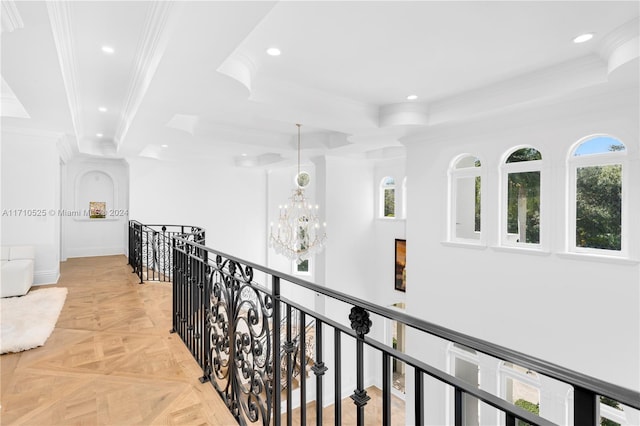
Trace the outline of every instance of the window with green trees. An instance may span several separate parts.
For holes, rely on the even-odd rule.
[[[528,147],[519,149],[510,154],[505,163],[506,181],[506,225],[507,241],[529,244],[540,244],[541,202],[541,164],[542,156],[540,152],[534,148]]]
[[[608,136],[597,136],[586,140],[577,146],[573,152],[572,161],[575,180],[575,249],[593,249],[617,251],[622,250],[622,208],[623,186],[622,182],[623,164],[626,149],[623,143],[616,139]]]
[[[388,218],[395,218],[395,182],[394,177],[388,176],[383,178],[380,185],[381,193],[381,216]]]

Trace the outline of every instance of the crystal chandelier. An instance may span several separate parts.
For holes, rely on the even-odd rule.
[[[326,236],[326,223],[320,224],[318,216],[319,206],[312,203],[304,197],[304,189],[310,184],[310,177],[308,173],[300,170],[300,124],[295,124],[298,128],[298,170],[295,180],[296,186],[287,204],[279,206],[279,216],[276,228],[272,221],[270,232],[269,244],[275,251],[300,264],[315,254],[321,252],[325,246]]]

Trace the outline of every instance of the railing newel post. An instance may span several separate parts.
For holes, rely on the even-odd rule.
[[[273,379],[272,387],[273,405],[272,410],[273,414],[274,426],[281,426],[281,388],[280,365],[280,348],[281,344],[280,339],[281,308],[280,278],[272,274],[272,283],[273,311],[272,327],[273,341],[272,363]]]
[[[370,330],[372,323],[369,317],[369,313],[363,308],[355,305],[351,310],[349,317],[351,324],[351,328],[355,331],[357,336],[356,347],[356,363],[357,387],[351,397],[357,408],[357,417],[356,421],[358,426],[364,426],[365,423],[364,408],[369,400],[371,399],[364,388],[364,337]]]

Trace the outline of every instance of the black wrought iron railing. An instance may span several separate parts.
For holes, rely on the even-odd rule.
[[[343,377],[350,376],[342,369],[346,359],[351,366],[355,358],[355,376],[352,399],[358,425],[365,425],[365,407],[370,398],[365,387],[365,347],[378,352],[380,362],[382,410],[380,423],[384,425],[400,424],[392,416],[392,397],[391,368],[393,360],[399,360],[413,369],[413,388],[406,389],[406,398],[414,400],[413,425],[425,424],[425,377],[449,385],[453,393],[453,425],[463,425],[467,402],[474,399],[497,409],[506,425],[550,425],[554,423],[415,358],[367,336],[371,326],[370,313],[397,321],[422,333],[434,335],[569,384],[573,387],[573,413],[575,426],[595,426],[599,421],[600,395],[640,410],[640,393],[601,381],[524,354],[441,327],[424,321],[223,253],[177,236],[173,247],[173,331],[178,333],[203,370],[202,382],[210,381],[240,424],[259,423],[266,425],[292,424],[294,412],[301,425],[306,424],[309,401],[314,424],[323,425],[323,407],[333,404],[332,422],[339,426],[343,421],[342,402]],[[329,318],[282,295],[283,284],[305,289],[350,306],[350,327],[342,324],[340,319]],[[325,401],[325,381],[333,381],[333,400]],[[306,362],[311,364],[309,382],[315,382],[315,396],[307,386]],[[355,353],[342,351],[349,338],[355,343]],[[313,346],[306,345],[308,333],[313,333]],[[312,330],[306,326],[311,318],[315,322]],[[302,366],[298,379],[294,371]]]
[[[205,230],[201,227],[181,225],[147,225],[131,219],[129,225],[128,251],[129,265],[133,268],[133,272],[137,274],[141,284],[145,281],[171,281],[172,268],[172,239],[177,236],[205,245]]]

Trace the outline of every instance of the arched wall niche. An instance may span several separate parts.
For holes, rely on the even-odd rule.
[[[91,201],[100,202],[105,202],[107,211],[112,210],[117,208],[118,194],[116,180],[106,171],[92,169],[94,170],[87,170],[79,174],[76,180],[74,189],[75,197],[75,207],[76,211],[88,210]]]

